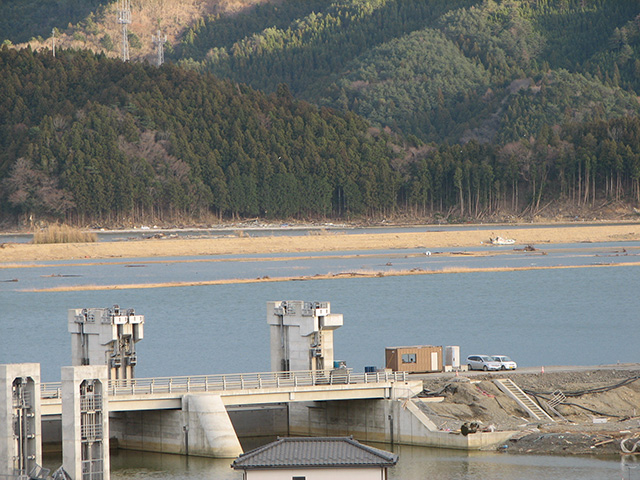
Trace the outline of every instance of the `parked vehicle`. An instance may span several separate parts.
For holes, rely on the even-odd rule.
[[[492,356],[484,355],[471,355],[467,357],[467,364],[469,370],[482,370],[486,371],[491,370],[500,370],[501,364],[495,361]]]
[[[493,355],[492,357],[494,361],[500,364],[500,369],[503,370],[514,370],[517,368],[517,364],[508,356],[502,355]]]

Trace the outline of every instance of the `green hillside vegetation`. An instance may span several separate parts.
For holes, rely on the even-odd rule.
[[[53,215],[75,221],[159,218],[194,217],[204,215],[289,217],[342,215],[389,211],[394,207],[396,179],[390,165],[393,155],[384,137],[369,134],[367,122],[350,113],[339,114],[294,100],[285,85],[271,96],[235,84],[168,65],[159,69],[143,64],[125,63],[86,52],[61,51],[55,59],[49,53],[35,54],[28,50],[14,51],[4,47],[0,52],[0,90],[6,94],[0,108],[0,176],[3,213]]]
[[[640,134],[638,93],[640,89],[640,3],[635,0],[283,0],[271,2],[244,0],[200,4],[195,0],[136,0],[138,44],[132,41],[132,58],[143,59],[151,53],[150,33],[171,18],[180,19],[166,56],[174,61],[158,69],[144,62],[119,62],[117,52],[113,5],[94,4],[96,10],[60,34],[60,39],[104,53],[62,48],[54,59],[48,49],[0,49],[0,218],[55,218],[78,224],[105,222],[110,224],[204,218],[346,218],[408,214],[460,221],[505,213],[533,216],[555,201],[590,207],[614,200],[640,205]],[[0,6],[15,17],[22,2]],[[70,20],[70,11],[63,8],[51,21]],[[11,35],[22,35],[22,27],[12,26]]]
[[[0,213],[3,218],[59,218],[78,225],[101,221],[116,226],[155,219],[162,221],[215,217],[322,218],[352,218],[356,216],[382,216],[406,213],[423,216],[443,215],[454,221],[482,217],[500,210],[533,215],[551,201],[566,200],[578,205],[593,205],[605,199],[640,202],[640,120],[636,117],[566,124],[565,128],[542,126],[536,136],[500,146],[476,143],[420,146],[381,132],[353,113],[342,113],[294,99],[285,84],[270,94],[171,65],[156,68],[145,64],[124,63],[84,51],[60,51],[58,56],[0,48],[0,91],[4,92],[0,109]]]
[[[283,27],[272,25],[261,30],[249,28],[256,24],[241,19],[245,16],[269,16],[268,9],[274,9],[272,15],[281,15],[291,8],[299,8],[297,0],[285,0],[277,5],[273,4],[232,17],[220,19],[210,18],[183,38],[183,48],[176,52],[188,65],[208,69],[217,75],[248,83],[256,88],[271,91],[280,83],[287,83],[294,94],[313,100],[313,93],[345,69],[352,60],[378,45],[413,31],[436,19],[443,13],[457,6],[474,4],[472,0],[435,0],[427,2],[420,0],[382,0],[314,1],[318,8]],[[210,38],[216,42],[199,42],[200,37]],[[223,23],[219,34],[210,33],[218,30],[218,23]]]
[[[268,4],[235,17],[211,18],[188,31],[175,55],[182,65],[248,84],[262,90],[273,91],[279,83],[287,83],[295,96],[323,105],[352,110],[377,125],[415,136],[423,141],[476,141],[504,143],[537,133],[542,125],[560,125],[565,121],[591,118],[595,115],[608,119],[639,112],[635,91],[640,91],[639,21],[640,5],[636,0],[505,0],[501,1],[443,0],[363,0],[314,2],[314,12],[284,24],[303,11],[295,0],[285,1],[276,6]]]
[[[81,22],[96,12],[102,11],[102,6],[112,2],[112,0],[9,0],[0,2],[0,43],[6,40],[14,44],[23,43],[34,37],[49,37],[53,28],[65,28],[70,24]]]
[[[635,0],[381,0],[283,0],[261,3],[257,0],[238,0],[222,3],[184,0],[178,5],[175,0],[133,0],[134,21],[131,27],[131,56],[136,60],[154,61],[151,37],[158,27],[168,34],[167,57],[189,68],[204,71],[271,93],[284,82],[296,98],[360,114],[376,125],[427,142],[466,142],[471,140],[501,144],[537,134],[542,125],[562,125],[565,121],[595,118],[616,118],[628,114],[636,115],[639,108],[636,94],[640,89],[640,4]],[[61,24],[87,17],[58,33],[62,48],[87,48],[113,56],[119,55],[119,35],[113,2],[93,0],[80,6],[73,0],[59,0],[53,3],[33,0],[29,2],[6,2],[0,7],[3,36],[13,41],[38,34],[49,36],[51,22]],[[33,49],[47,44],[32,40]],[[46,23],[45,31],[33,31]]]

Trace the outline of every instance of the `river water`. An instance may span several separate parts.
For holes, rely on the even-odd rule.
[[[389,470],[389,480],[424,480],[428,479],[459,480],[538,480],[542,479],[575,480],[640,480],[640,462],[634,456],[609,458],[537,455],[518,455],[484,452],[471,452],[403,446],[396,446],[392,450],[399,455],[398,464]],[[241,480],[242,474],[230,468],[231,459],[212,459],[174,455],[119,450],[111,454],[111,479],[116,480],[138,479],[143,480]],[[43,461],[47,467],[54,469],[60,465],[62,459],[50,456]],[[375,447],[391,450],[389,445],[376,444]]]
[[[344,314],[344,326],[335,332],[335,356],[359,372],[367,365],[383,366],[385,347],[424,344],[461,346],[461,356],[482,353],[511,355],[521,366],[562,365],[592,365],[639,361],[640,330],[638,326],[640,266],[636,265],[639,243],[548,246],[544,252],[512,253],[513,247],[479,247],[465,252],[490,249],[491,256],[441,255],[435,251],[428,257],[421,250],[311,254],[299,259],[284,255],[252,257],[235,256],[182,259],[140,259],[109,261],[42,262],[0,270],[0,363],[40,362],[43,381],[59,381],[60,367],[70,362],[70,339],[67,330],[67,308],[122,306],[145,316],[145,338],[137,345],[139,377],[268,371],[269,367],[269,334],[266,322],[266,301],[275,300],[331,301],[331,312]],[[602,459],[479,454],[399,447],[400,461],[389,476],[395,479],[441,478],[471,480],[562,478],[615,479],[640,478],[640,471],[616,459]],[[118,452],[113,458],[113,477],[175,480],[203,478],[240,479],[229,467],[229,461],[186,458],[175,456]],[[36,291],[47,287],[154,283],[300,275],[309,277],[322,273],[405,270],[414,268],[441,272],[433,275],[396,276],[138,289],[60,292]],[[570,268],[517,271],[490,271],[493,267],[565,266]],[[471,272],[447,273],[447,269],[480,268]],[[615,263],[629,263],[625,266],[601,266]]]
[[[58,381],[61,367],[70,361],[70,342],[66,324],[68,308],[109,307],[116,304],[146,316],[145,339],[138,344],[138,377],[266,371],[270,368],[266,302],[272,300],[330,301],[332,312],[344,314],[344,325],[335,333],[335,356],[360,372],[366,366],[383,366],[384,347],[421,344],[461,346],[461,357],[481,353],[510,355],[522,366],[559,365],[589,365],[638,361],[640,334],[638,327],[640,265],[550,269],[523,271],[480,271],[372,278],[357,278],[139,289],[62,292],[46,292],[29,290],[62,285],[118,284],[219,279],[306,274],[387,268],[386,263],[417,262],[439,262],[438,271],[448,268],[539,263],[555,256],[450,257],[441,259],[389,251],[388,256],[303,260],[209,261],[187,263],[164,261],[158,263],[96,262],[70,266],[61,264],[0,270],[0,276],[18,281],[0,283],[2,334],[0,363],[41,362],[43,381]],[[551,261],[563,265],[603,263],[604,256],[585,255],[581,249],[569,248]],[[613,260],[618,261],[639,257],[619,256]],[[633,251],[633,244],[617,250]]]

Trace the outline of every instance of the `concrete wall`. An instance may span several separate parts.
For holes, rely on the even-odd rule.
[[[374,468],[312,468],[256,470],[246,470],[246,480],[281,480],[290,479],[297,476],[303,477],[307,480],[380,480],[386,478],[383,473],[383,469],[378,467]]]
[[[286,404],[279,404],[275,405],[271,405],[244,407],[228,407],[227,410],[235,431],[242,444],[244,439],[271,438],[279,436],[288,436],[289,432],[288,425],[288,408]]]
[[[62,451],[62,431],[61,416],[55,416],[53,417],[47,417],[42,419],[42,445],[43,453],[58,453]]]
[[[241,446],[222,400],[219,395],[211,394],[188,394],[183,397],[183,411],[188,431],[188,439],[187,446],[189,455],[204,456],[209,456],[217,458],[234,458],[243,453]]]
[[[438,431],[436,426],[427,418],[411,400],[397,399],[393,400],[362,400],[315,402],[290,404],[290,435],[301,436],[339,436],[352,435],[360,441],[471,450],[478,450],[492,447],[507,440],[515,432],[500,432],[480,433],[464,436],[450,432]]]
[[[267,302],[267,322],[270,326],[271,371],[319,370],[329,370],[333,368],[334,355],[333,340],[333,330],[343,325],[343,318],[341,314],[330,314],[330,302],[307,302],[295,300],[291,301],[275,301]]]
[[[106,365],[98,366],[82,366],[62,367],[61,371],[62,387],[62,424],[63,464],[64,470],[74,479],[83,479],[83,472],[97,472],[90,477],[95,480],[108,480],[110,476],[109,449],[109,416],[107,387],[108,369]]]
[[[111,433],[119,448],[147,451],[222,458],[234,458],[242,453],[242,448],[226,409],[219,395],[211,394],[188,394],[183,397],[182,410],[157,410],[111,413]]]
[[[35,464],[42,465],[40,395],[40,365],[35,363],[0,365],[0,476],[14,474],[16,469],[23,470],[22,474],[28,474]],[[21,418],[24,437],[22,446],[25,450],[22,460],[18,459],[18,442],[14,438],[14,414],[19,415]],[[13,392],[13,387],[15,379],[20,379],[25,396],[23,405],[19,408],[14,407]]]
[[[148,411],[122,412],[112,412],[110,418],[110,434],[120,448],[135,450],[179,454],[186,454],[186,431],[183,416],[181,410],[152,410]]]
[[[110,420],[110,431],[114,444],[123,449],[180,454],[186,454],[186,442],[188,435],[182,411],[174,410],[151,410],[149,411],[123,412],[112,412]],[[264,438],[270,441],[276,436],[288,436],[288,409],[286,404],[263,406],[237,407],[228,409],[228,414],[237,436],[244,450],[251,449],[261,442],[256,439]],[[245,449],[245,441],[249,443]]]

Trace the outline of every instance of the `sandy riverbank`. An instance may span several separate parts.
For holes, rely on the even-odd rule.
[[[498,226],[492,229],[466,229],[462,231],[452,231],[445,227],[427,226],[424,232],[413,233],[339,234],[328,231],[306,235],[290,236],[253,237],[249,234],[208,239],[193,239],[167,238],[113,242],[33,245],[29,244],[7,243],[0,245],[0,263],[81,259],[201,256],[233,254],[253,254],[346,251],[359,251],[393,249],[411,249],[422,248],[430,250],[448,247],[475,247],[488,242],[490,237],[500,236],[515,239],[518,246],[567,243],[640,241],[640,224],[621,225],[556,226],[532,228],[510,229]]]

